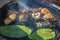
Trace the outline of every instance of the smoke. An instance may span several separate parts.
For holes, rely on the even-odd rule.
[[[29,11],[33,9],[29,7],[25,4],[27,4],[27,0],[18,0],[18,3],[19,7],[27,11]]]

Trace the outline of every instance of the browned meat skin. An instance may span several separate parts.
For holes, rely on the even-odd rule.
[[[12,14],[8,17],[13,21],[16,19],[16,14]]]
[[[9,18],[8,16],[4,21],[5,25],[7,25],[13,22],[16,18],[16,14],[11,14],[10,16],[9,14]]]
[[[46,8],[42,8],[41,13],[45,15],[51,12]]]
[[[53,21],[57,21],[57,19],[50,13],[47,14],[43,16],[44,20],[49,19],[51,19]]]
[[[46,14],[43,16],[44,21],[45,20],[49,19],[53,22],[49,22],[49,23],[51,27],[55,27],[57,25],[57,21],[59,21],[50,13]]]
[[[24,22],[25,22],[24,17],[24,15],[20,15],[19,17],[19,21]]]
[[[11,23],[12,22],[9,17],[4,20],[5,25],[7,25]]]
[[[20,14],[19,17],[18,17],[20,22],[26,22],[26,20],[27,22],[26,17],[28,17],[27,11],[23,9],[24,10],[20,10],[19,13]]]

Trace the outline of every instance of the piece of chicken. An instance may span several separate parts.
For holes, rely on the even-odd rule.
[[[26,22],[28,17],[27,11],[23,9],[18,12],[20,13],[19,17],[18,17],[20,22]]]
[[[50,13],[49,13],[43,16],[43,18],[44,20],[49,19],[53,20],[51,21],[56,21],[57,19]]]
[[[11,23],[12,21],[9,17],[4,20],[5,25],[7,25]]]
[[[41,8],[41,13],[45,15],[49,13],[50,13],[48,9],[47,8],[43,8],[42,10]]]
[[[38,20],[39,18],[40,20],[41,13],[39,12],[35,12],[37,13],[32,13],[32,17]]]
[[[27,15],[20,15],[19,17],[19,21],[22,22],[26,22],[28,17]]]
[[[13,21],[16,19],[16,14],[12,14],[8,17]]]
[[[50,13],[49,13],[43,16],[44,21],[45,20],[49,19],[49,23],[51,27],[55,27],[57,24],[57,19]]]
[[[5,25],[7,25],[13,22],[16,18],[16,14],[12,14],[4,20]]]

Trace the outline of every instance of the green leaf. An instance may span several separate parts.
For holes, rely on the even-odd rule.
[[[30,35],[32,31],[30,28],[24,26],[20,26],[19,28],[24,31],[27,35]]]
[[[30,38],[28,39],[35,40],[44,40],[42,38],[37,35],[36,36],[36,32],[33,32],[32,34],[28,36]]]
[[[6,26],[2,27],[4,26],[0,27],[0,33],[5,36],[12,37],[23,37],[28,36],[26,35],[31,33],[31,30],[30,29],[25,27],[26,26],[16,25],[8,25],[10,26]],[[22,31],[22,29],[23,29],[23,30]],[[27,32],[27,30],[28,30],[28,31]]]
[[[54,33],[51,29],[47,28],[45,29],[39,29],[37,30],[37,34],[38,36],[43,38],[44,39],[51,39],[55,38],[55,31]]]

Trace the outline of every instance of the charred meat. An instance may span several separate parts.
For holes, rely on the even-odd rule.
[[[4,21],[5,25],[7,25],[13,22],[16,18],[16,14],[11,14],[10,16],[9,14],[9,18],[8,16]]]

